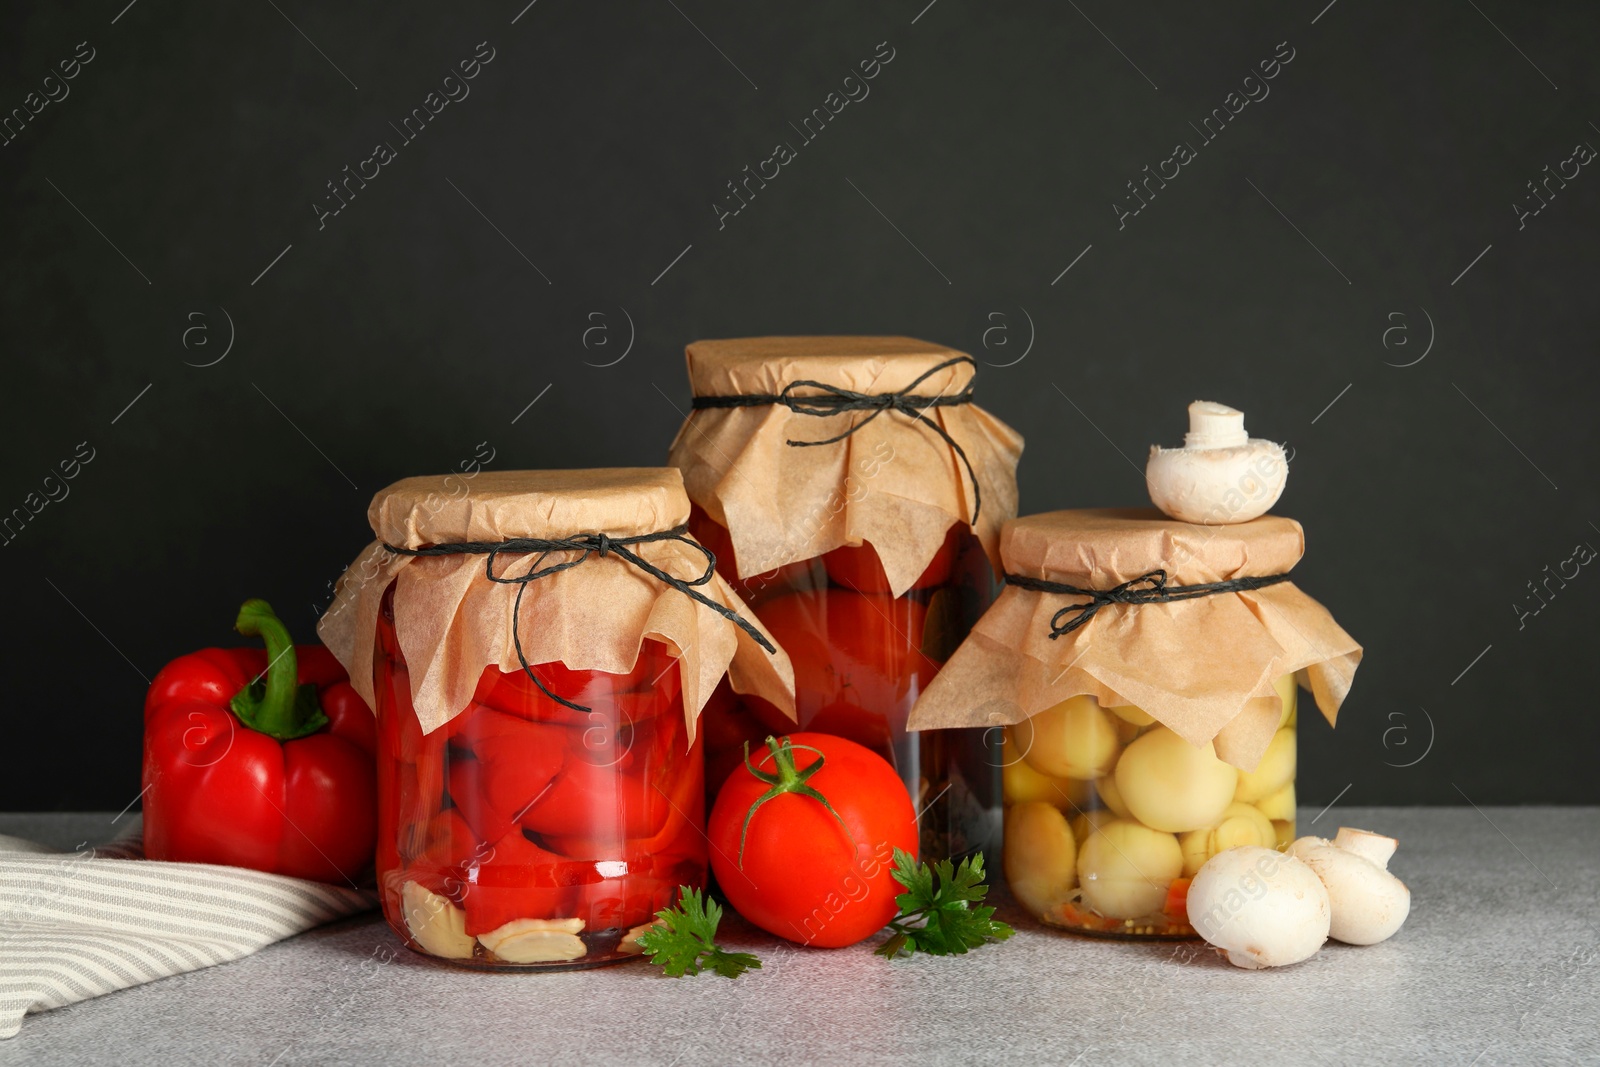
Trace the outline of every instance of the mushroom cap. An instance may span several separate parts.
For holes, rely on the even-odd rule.
[[[1225,448],[1151,448],[1146,469],[1147,487],[1152,503],[1171,518],[1206,525],[1224,525],[1249,521],[1266,513],[1279,499],[1285,486],[1288,470],[1286,455],[1280,444],[1264,439],[1250,439],[1243,445]]]
[[[1034,800],[1013,805],[1006,810],[1003,851],[1003,869],[1014,896],[1032,915],[1043,916],[1068,899],[1078,883],[1077,866],[1077,842],[1064,815],[1049,802]]]
[[[1235,799],[1247,803],[1255,803],[1277,792],[1294,781],[1297,764],[1297,732],[1295,728],[1285,726],[1276,731],[1254,769],[1240,772]]]
[[[1290,846],[1289,853],[1310,867],[1325,886],[1332,910],[1329,936],[1341,942],[1354,945],[1370,945],[1384,941],[1396,933],[1409,914],[1410,894],[1405,884],[1382,867],[1359,854],[1317,837],[1301,837]]]
[[[1233,799],[1239,780],[1239,771],[1216,756],[1213,742],[1195,747],[1166,726],[1153,726],[1127,747],[1114,770],[1116,792],[1132,817],[1152,828],[1174,834],[1216,825]]]
[[[1220,852],[1202,866],[1190,885],[1188,900],[1189,921],[1204,940],[1225,951],[1230,962],[1242,968],[1253,969],[1288,965],[1308,959],[1318,951],[1329,935],[1331,916],[1329,894],[1314,870],[1296,858],[1264,847],[1243,846]]]
[[[1167,896],[1171,882],[1181,874],[1183,863],[1181,849],[1174,834],[1160,832],[1134,821],[1120,818],[1105,822],[1090,832],[1078,853],[1078,876],[1084,902],[1102,915],[1117,919],[1139,918],[1159,911]]]
[[[1339,827],[1333,842],[1335,846],[1362,856],[1381,868],[1387,868],[1387,863],[1396,850],[1398,843],[1397,839],[1378,834],[1374,832],[1355,828]]]
[[[1090,695],[1077,695],[1012,725],[1010,733],[1023,757],[1042,774],[1058,778],[1095,779],[1109,772],[1116,760],[1120,747],[1113,721]]]

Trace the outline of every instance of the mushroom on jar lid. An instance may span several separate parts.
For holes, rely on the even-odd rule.
[[[1250,438],[1245,430],[1243,413],[1219,403],[1197,400],[1189,405],[1190,429],[1181,448],[1151,447],[1146,470],[1147,486],[1152,502],[1170,518],[1205,525],[1225,525],[1245,522],[1265,514],[1279,499],[1287,480],[1287,461],[1282,445],[1263,439]]]

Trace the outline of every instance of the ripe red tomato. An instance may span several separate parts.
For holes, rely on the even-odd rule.
[[[854,944],[883,928],[896,915],[899,886],[892,878],[894,849],[917,852],[916,814],[898,775],[887,761],[854,742],[824,734],[796,733],[780,741],[778,752],[751,753],[755,768],[776,779],[776,785],[745,770],[733,772],[721,789],[708,822],[712,866],[722,891],[739,914],[768,932],[809,946],[836,947]],[[792,790],[807,786],[827,799],[837,817],[815,798]],[[762,802],[762,798],[781,785],[788,789]]]
[[[891,587],[878,555],[869,541],[857,546],[843,546],[827,553],[822,557],[829,579],[835,583],[862,593],[890,593]],[[954,572],[958,552],[966,527],[954,524],[949,530],[942,544],[927,567],[911,586],[911,590],[923,590],[948,583]]]

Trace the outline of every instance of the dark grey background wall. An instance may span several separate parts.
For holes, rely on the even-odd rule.
[[[180,651],[223,642],[242,598],[267,596],[307,639],[335,576],[367,539],[366,502],[396,477],[446,470],[491,449],[493,468],[646,464],[661,460],[688,400],[680,350],[695,337],[818,332],[907,333],[970,350],[985,360],[979,400],[1025,433],[1024,508],[1141,503],[1143,451],[1179,440],[1189,399],[1217,398],[1246,410],[1252,430],[1293,447],[1293,478],[1278,510],[1305,522],[1310,551],[1296,576],[1368,649],[1338,730],[1307,726],[1302,742],[1304,802],[1600,802],[1593,669],[1600,576],[1581,562],[1600,541],[1593,479],[1598,176],[1580,145],[1600,145],[1592,53],[1600,18],[1593,6],[1471,1],[1191,4],[903,2],[770,5],[699,0],[600,5],[554,0],[427,4],[105,2],[9,6],[0,17],[0,109],[14,117],[0,149],[0,349],[4,354],[0,514],[66,493],[8,531],[2,552],[6,755],[0,809],[119,808],[135,798],[145,680]],[[793,128],[865,60],[893,58],[810,143]],[[396,127],[474,53],[493,56],[412,141]],[[726,186],[783,141],[796,155],[736,216]],[[1180,141],[1195,153],[1138,213],[1127,183],[1163,168]],[[341,208],[326,186],[348,167],[378,173]],[[1209,141],[1195,127],[1249,92],[1256,96]],[[93,458],[66,484],[44,480],[81,445]],[[1246,81],[1262,61],[1293,54],[1270,81]],[[383,141],[395,158],[364,165]]]

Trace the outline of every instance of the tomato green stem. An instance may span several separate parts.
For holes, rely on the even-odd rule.
[[[230,708],[248,727],[282,741],[306,736],[324,727],[329,721],[320,706],[315,684],[298,685],[298,664],[293,641],[286,627],[264,600],[252,598],[242,605],[235,623],[237,631],[246,636],[260,636],[265,643],[268,663],[264,676],[255,679],[231,699]]]
[[[821,803],[845,831],[847,837],[851,836],[842,819],[825,796],[807,783],[809,779],[823,767],[825,759],[822,752],[814,747],[802,745],[796,746],[786,736],[782,741],[770,735],[765,742],[772,755],[775,771],[770,773],[758,769],[750,759],[749,742],[745,744],[745,767],[755,777],[771,787],[752,804],[746,815],[741,832],[738,865],[742,868],[746,841],[751,820],[761,806],[780,795],[791,794],[807,797]],[[796,767],[794,757],[796,749],[816,753],[817,759],[803,770]]]

